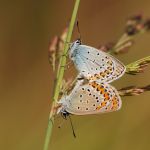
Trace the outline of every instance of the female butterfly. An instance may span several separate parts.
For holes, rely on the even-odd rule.
[[[120,109],[122,104],[122,102],[118,92],[114,87],[106,83],[100,83],[96,81],[91,81],[87,83],[84,83],[84,80],[78,80],[75,86],[69,95],[67,96],[62,97],[59,102],[58,102],[60,106],[57,112],[58,113],[60,112],[64,118],[69,114],[81,115],[94,114],[109,112],[115,111]]]

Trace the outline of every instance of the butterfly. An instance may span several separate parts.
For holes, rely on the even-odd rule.
[[[113,57],[113,56],[109,54],[92,47],[84,45],[81,44],[81,40],[79,39],[77,40],[71,44],[69,52],[69,56],[70,58],[74,63],[76,68],[79,72],[79,77],[83,77],[91,81],[98,81],[104,83],[110,83],[119,78],[124,74],[126,69],[124,65],[117,59]]]
[[[61,113],[64,118],[70,114],[80,115],[95,114],[109,112],[115,111],[120,109],[122,104],[122,102],[118,92],[114,87],[107,83],[100,83],[96,81],[92,81],[85,83],[84,84],[84,79],[82,80],[78,80],[75,86],[69,95],[65,96],[62,97],[59,102],[58,102],[60,106],[57,111],[57,113]]]

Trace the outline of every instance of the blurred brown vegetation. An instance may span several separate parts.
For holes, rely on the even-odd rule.
[[[50,107],[50,100],[53,89],[53,83],[54,75],[48,61],[48,47],[50,39],[55,35],[59,35],[70,19],[74,2],[69,0],[57,1],[51,0],[43,1],[15,0],[13,1],[2,1],[0,7],[0,16],[1,20],[0,27],[0,66],[1,70],[0,77],[0,116],[1,120],[0,125],[0,149],[10,150],[41,150],[43,146],[45,134]],[[84,149],[88,150],[92,149],[97,150],[101,149],[108,150],[127,150],[135,149],[137,150],[150,149],[150,129],[150,111],[149,107],[150,103],[149,99],[150,93],[147,92],[138,96],[126,97],[122,98],[123,102],[122,109],[117,112],[100,115],[81,116],[72,116],[73,121],[77,136],[77,140],[73,138],[69,122],[65,120],[60,130],[58,127],[62,121],[62,118],[57,118],[56,120],[50,145],[52,150]],[[123,32],[124,26],[128,17],[137,13],[143,13],[145,16],[150,17],[150,1],[146,0],[120,0],[82,0],[79,9],[78,17],[83,43],[96,47],[117,40]],[[150,54],[150,34],[147,33],[137,37],[134,45],[127,54],[117,56],[121,61],[127,64]],[[119,89],[130,85],[141,86],[149,84],[150,67],[143,73],[135,76],[127,75],[112,84]],[[74,76],[75,70],[71,66],[67,77]],[[76,39],[78,35],[76,28],[72,40]]]

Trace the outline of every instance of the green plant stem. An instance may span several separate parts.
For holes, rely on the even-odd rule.
[[[52,130],[54,122],[54,116],[56,112],[55,106],[59,96],[60,89],[62,82],[64,74],[67,56],[67,52],[69,48],[69,44],[67,43],[70,43],[71,38],[74,26],[76,19],[78,9],[80,1],[81,0],[76,0],[75,3],[74,8],[71,19],[68,32],[67,34],[66,41],[64,47],[63,55],[61,57],[59,63],[59,67],[57,71],[57,74],[55,87],[53,97],[52,101],[53,100],[50,113],[49,117],[47,130],[46,133],[45,141],[43,150],[48,150],[48,148],[52,132]]]

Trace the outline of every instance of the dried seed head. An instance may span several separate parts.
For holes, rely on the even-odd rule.
[[[49,62],[52,66],[54,72],[55,70],[55,65],[56,55],[58,48],[59,39],[58,36],[54,36],[49,45],[48,52]]]
[[[122,44],[122,45],[115,49],[114,53],[116,54],[120,54],[127,53],[129,49],[134,43],[134,41],[132,40],[130,40],[126,42]]]
[[[113,47],[115,44],[113,43],[108,43],[104,45],[100,45],[98,48],[100,50],[105,52],[109,52]]]
[[[50,57],[51,53],[53,53],[57,50],[58,46],[58,40],[59,42],[58,36],[54,36],[52,40],[50,42],[48,50],[49,54]]]
[[[138,32],[135,26],[132,25],[128,25],[125,30],[126,33],[130,36],[134,35]]]
[[[68,30],[68,26],[66,27],[65,27],[60,37],[61,40],[65,42],[67,35]]]
[[[119,90],[119,94],[122,96],[134,96],[139,95],[147,91],[150,91],[150,85],[146,85],[148,86],[141,87],[131,86],[123,88]]]
[[[146,91],[150,91],[150,85],[148,85],[144,87],[141,88],[144,89]]]
[[[144,22],[144,26],[146,30],[150,30],[150,19],[148,19]]]
[[[144,92],[144,90],[139,88],[135,88],[131,90],[130,89],[131,93],[130,94],[134,96],[139,95]]]
[[[49,45],[48,54],[49,58],[49,62],[52,66],[53,67],[53,71],[55,71],[55,66],[57,66],[58,59],[59,59],[62,54],[62,50],[64,49],[64,45],[68,30],[68,26],[67,28],[66,26],[62,33],[60,37],[56,36],[54,36]]]
[[[125,30],[126,33],[130,36],[134,35],[139,32],[143,30],[148,31],[150,28],[150,19],[148,19],[144,20],[142,16],[143,15],[138,15],[134,16],[128,19]]]
[[[126,69],[126,73],[133,75],[137,75],[136,74],[144,72],[145,68],[150,64],[150,56],[147,57],[142,59],[141,59],[132,63],[128,65],[127,65]]]
[[[60,57],[61,53],[64,48],[64,44],[67,36],[68,28],[69,27],[65,27],[62,33],[59,38],[60,39],[58,49],[57,57]]]
[[[142,21],[143,17],[142,14],[136,14],[138,15],[134,15],[129,18],[128,21],[133,21],[137,22],[137,23]]]

